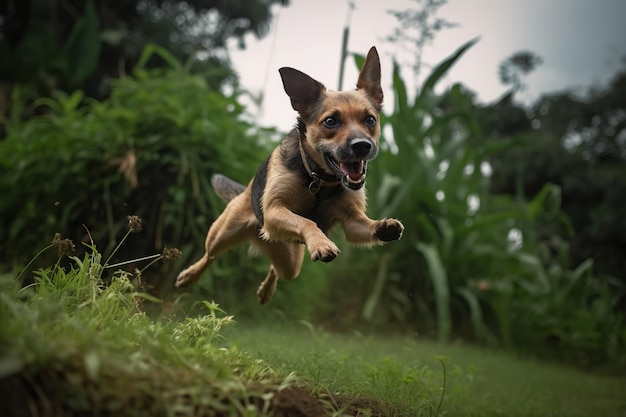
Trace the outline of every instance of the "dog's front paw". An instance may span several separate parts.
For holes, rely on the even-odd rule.
[[[199,276],[197,276],[193,274],[187,269],[186,269],[179,274],[176,280],[175,286],[178,288],[183,288],[188,287],[194,284],[199,280]]]
[[[399,240],[402,236],[404,228],[403,224],[399,221],[395,219],[383,219],[379,220],[375,230],[375,237],[384,242]]]
[[[310,248],[311,260],[315,261],[319,260],[323,262],[329,262],[335,259],[339,255],[340,251],[336,245],[331,241],[327,239],[327,242]]]

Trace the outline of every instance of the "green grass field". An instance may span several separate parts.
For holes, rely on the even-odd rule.
[[[350,416],[558,416],[626,416],[626,378],[603,376],[517,357],[502,352],[462,345],[439,345],[417,337],[357,334],[329,334],[306,322],[289,322],[267,309],[264,322],[237,322],[214,303],[202,302],[194,309],[200,314],[150,317],[142,311],[147,300],[158,301],[138,291],[136,284],[127,273],[119,272],[107,284],[100,278],[103,270],[101,257],[96,251],[83,259],[73,258],[75,266],[67,271],[58,267],[38,272],[34,284],[21,289],[12,276],[0,276],[0,389],[6,401],[0,402],[0,415],[15,416],[199,416],[263,416],[286,417]]]
[[[263,326],[247,327],[245,323],[240,323],[227,334],[227,339],[278,368],[296,372],[307,380],[314,390],[324,388],[333,391],[365,394],[403,407],[397,415],[412,415],[405,412],[420,412],[424,415],[430,415],[430,406],[437,407],[443,379],[440,363],[441,356],[446,358],[448,386],[440,412],[456,416],[549,416],[553,417],[626,416],[626,378],[597,375],[558,365],[520,358],[509,353],[459,344],[453,345],[440,345],[420,338],[352,335],[333,335],[313,330],[310,325]],[[417,378],[411,381],[411,373]]]

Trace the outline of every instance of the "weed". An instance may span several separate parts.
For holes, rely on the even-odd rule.
[[[50,406],[66,415],[79,415],[85,413],[129,415],[197,415],[203,410],[221,415],[268,415],[275,389],[290,386],[293,377],[283,379],[265,363],[253,360],[246,353],[220,345],[220,331],[234,322],[232,316],[227,316],[214,302],[204,302],[202,306],[208,313],[179,323],[167,320],[153,321],[140,308],[142,300],[151,297],[137,291],[129,273],[118,270],[105,282],[101,277],[107,263],[95,247],[91,246],[83,258],[70,257],[71,265],[64,268],[59,265],[35,271],[33,284],[22,289],[15,288],[14,280],[5,278],[2,285],[8,289],[0,298],[0,349],[3,353],[0,369],[0,386],[9,386],[17,401],[3,405],[2,414],[10,415],[22,406],[41,411]],[[173,254],[171,249],[159,256],[164,259]]]

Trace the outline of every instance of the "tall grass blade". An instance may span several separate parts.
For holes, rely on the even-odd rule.
[[[475,336],[480,340],[484,341],[487,337],[488,332],[480,302],[477,296],[469,289],[465,287],[460,287],[455,290],[465,301],[469,308],[471,321],[474,329]]]
[[[450,341],[451,331],[450,291],[447,273],[437,249],[433,244],[428,244],[421,242],[417,242],[417,248],[424,257],[427,263],[429,273],[435,296],[438,337],[439,342],[445,342]]]
[[[480,39],[476,38],[471,40],[463,45],[458,49],[449,57],[439,64],[426,80],[423,85],[420,95],[416,99],[416,104],[422,101],[425,93],[428,94],[432,93],[435,85],[447,72],[461,56]]]

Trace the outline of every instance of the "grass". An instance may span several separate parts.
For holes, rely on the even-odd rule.
[[[293,323],[279,316],[267,324],[243,323],[233,327],[234,319],[212,302],[200,302],[201,315],[182,317],[164,316],[155,321],[143,313],[142,305],[152,297],[138,291],[139,274],[135,276],[119,271],[105,282],[102,273],[108,266],[94,247],[83,259],[71,258],[71,267],[61,268],[60,263],[36,273],[35,282],[27,288],[18,288],[15,277],[0,276],[0,390],[8,400],[0,403],[0,415],[86,416],[90,415],[213,416],[430,416],[449,415],[478,416],[626,416],[626,378],[587,374],[576,370],[520,358],[501,352],[460,345],[442,345],[406,336],[325,333],[308,322]],[[59,237],[52,242],[59,249],[72,247]]]
[[[626,377],[593,374],[562,366],[519,357],[506,352],[459,344],[442,344],[404,336],[365,336],[361,334],[345,335],[328,334],[314,329],[308,324],[299,327],[294,324],[251,326],[241,323],[227,332],[227,337],[240,348],[280,369],[295,370],[314,387],[365,394],[398,405],[406,412],[422,411],[422,415],[427,415],[441,388],[442,372],[437,367],[438,359],[445,357],[447,361],[448,387],[441,410],[448,415],[472,416],[549,417],[626,416]],[[405,381],[416,369],[423,385],[413,385],[414,392],[403,391]],[[371,372],[390,378],[379,386],[372,386],[373,379],[367,377]],[[426,400],[431,402],[425,407],[419,407]]]
[[[108,264],[93,246],[83,258],[70,257],[70,267],[62,267],[61,257],[53,267],[36,271],[33,284],[21,289],[13,276],[0,276],[0,390],[11,400],[0,403],[0,415],[16,415],[85,416],[89,415],[152,416],[291,416],[314,417],[322,415],[436,415],[441,409],[443,371],[416,362],[409,366],[389,358],[379,364],[367,361],[353,362],[349,351],[314,353],[299,367],[277,366],[247,351],[246,347],[223,339],[224,330],[234,324],[234,319],[212,302],[200,302],[201,313],[195,316],[180,317],[164,316],[154,321],[142,311],[146,300],[159,302],[139,290],[141,272],[134,275],[121,271],[103,279]],[[342,378],[329,381],[326,377],[326,367],[344,370]],[[71,250],[71,243],[56,236],[52,244],[60,250]],[[301,368],[309,371],[301,374],[318,376],[312,380],[299,376]],[[370,389],[366,391],[356,384],[362,379]],[[398,390],[399,381],[403,395],[390,395]]]
[[[426,416],[439,415],[445,412],[447,399],[452,395],[466,398],[472,376],[471,371],[467,372],[440,355],[414,355],[415,344],[408,338],[391,339],[378,336],[367,336],[357,333],[353,335],[331,335],[317,330],[309,323],[303,322],[301,327],[294,324],[256,326],[252,327],[237,326],[226,331],[225,336],[229,343],[267,362],[275,369],[293,372],[306,382],[307,388],[317,395],[341,399],[345,402],[354,404],[369,403],[372,415],[391,416]]]

